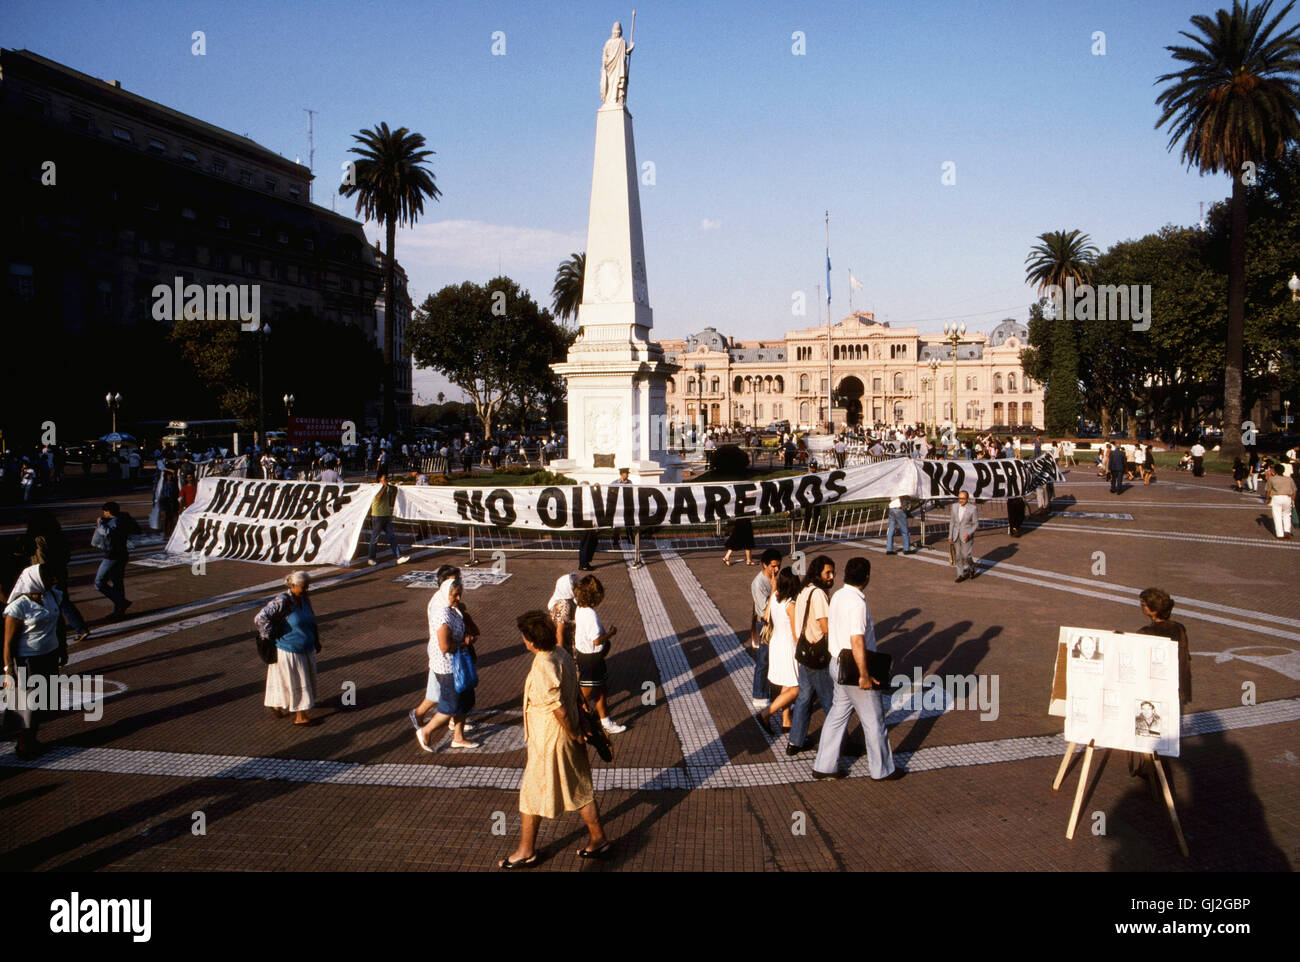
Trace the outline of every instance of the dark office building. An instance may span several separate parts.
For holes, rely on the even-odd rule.
[[[76,433],[102,421],[105,390],[121,391],[134,418],[195,416],[155,391],[184,391],[181,374],[137,369],[132,352],[166,334],[170,324],[153,319],[154,289],[157,284],[259,285],[261,319],[273,325],[278,314],[307,312],[319,322],[354,325],[381,348],[377,302],[382,299],[382,272],[359,222],[310,203],[310,170],[242,137],[29,52],[0,49],[0,128],[4,133],[0,211],[0,262],[6,275],[0,308],[6,343],[0,350],[2,372],[16,375],[3,397],[9,408],[13,383],[23,383],[32,404],[0,413],[0,425],[10,437],[35,430],[24,421],[62,418]],[[376,382],[362,411],[297,410],[301,413],[359,418],[380,409]],[[410,423],[409,393],[399,400],[399,423]],[[314,372],[321,380],[348,376],[345,369]],[[32,366],[49,372],[34,380]]]

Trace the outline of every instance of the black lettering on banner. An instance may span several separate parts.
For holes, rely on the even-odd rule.
[[[287,560],[291,563],[297,563],[304,553],[307,547],[307,531],[304,529],[293,529],[289,548],[286,553]]]
[[[225,539],[219,556],[225,558],[236,558],[242,550],[244,531],[247,525],[234,521],[226,526]]]
[[[825,484],[828,492],[827,496],[828,500],[836,500],[847,493],[847,487],[843,482],[846,475],[844,471],[840,470],[829,472]]]
[[[478,490],[471,492],[463,490],[457,490],[454,494],[454,499],[457,506],[459,516],[464,520],[468,521],[485,522],[486,516],[482,502],[482,491]]]
[[[670,525],[680,525],[684,514],[692,524],[701,524],[698,509],[693,491],[686,485],[678,485],[673,487],[673,506],[668,520]]]
[[[946,462],[947,467],[944,473],[943,486],[944,494],[955,497],[965,486],[966,472],[962,466],[955,462]]]
[[[264,535],[264,529],[262,525],[255,525],[253,528],[253,549],[251,555],[252,560],[262,560],[265,548]]]
[[[776,481],[764,481],[760,483],[760,492],[759,515],[765,515],[793,511],[794,479],[789,478]]]
[[[253,482],[247,484],[243,491],[243,495],[233,513],[237,515],[246,515],[252,512],[255,508],[259,494],[264,482]],[[244,511],[247,505],[248,512]]]
[[[635,506],[633,485],[619,485],[623,499],[623,517],[625,526],[631,526],[631,520],[634,516],[635,512]]]
[[[662,524],[668,510],[667,498],[658,488],[647,486],[639,486],[637,490],[638,500],[638,515],[635,526],[644,527],[654,527]],[[650,504],[653,500],[653,510]]]
[[[821,503],[821,480],[816,474],[803,476],[799,481],[796,497],[801,506],[811,508]]]
[[[930,484],[930,496],[933,498],[941,496],[942,492],[942,484],[943,462],[933,461],[922,461],[921,466],[922,470],[928,477]]]
[[[757,485],[753,483],[741,483],[733,486],[735,503],[734,514],[737,518],[741,517],[752,516],[757,494]]]
[[[999,461],[993,461],[989,463],[990,472],[992,479],[992,497],[995,498],[1007,497],[1007,491],[1004,472],[1005,462]]]
[[[294,530],[291,525],[273,526],[268,529],[267,535],[269,542],[269,560],[274,563],[280,563],[282,556],[282,545],[286,539],[285,535]]]
[[[977,500],[983,496],[985,488],[991,483],[991,472],[987,462],[981,461],[972,462],[975,475],[975,489],[971,497]]]
[[[593,521],[583,517],[584,505],[584,492],[593,490],[589,485],[573,487],[571,511],[572,519],[571,524],[574,529],[586,529],[595,527]]]
[[[219,478],[216,483],[208,510],[214,513],[219,513],[223,511],[229,499],[233,498],[235,483],[226,478]]]
[[[730,490],[725,487],[714,485],[706,485],[703,489],[705,502],[704,515],[704,522],[709,523],[719,520],[728,520],[728,515],[726,508],[731,496]]]
[[[275,519],[284,519],[293,517],[298,507],[302,493],[302,488],[300,484],[290,483],[281,487],[278,500],[274,511],[271,517]]]
[[[485,506],[492,523],[500,527],[507,527],[515,521],[517,516],[514,506],[512,494],[507,490],[499,488],[490,492],[485,501]]]
[[[312,482],[304,485],[299,506],[292,519],[296,521],[302,521],[307,519],[313,512],[321,493],[321,484]]]
[[[276,495],[276,485],[270,484],[265,484],[256,508],[251,513],[251,517],[256,520],[269,518],[273,509]]]
[[[1009,497],[1019,497],[1022,493],[1021,477],[1016,469],[1020,466],[1018,462],[1006,462],[1004,471],[1007,495]]]
[[[564,491],[557,487],[545,487],[538,496],[536,505],[538,514],[542,524],[550,528],[563,528],[567,522],[567,504]]]
[[[598,490],[593,489],[593,503],[596,520],[596,526],[601,528],[612,527],[617,503],[620,486],[610,485],[606,487],[603,503]]]
[[[341,506],[339,485],[333,484],[322,485],[320,497],[311,515],[311,520],[316,521],[322,520],[331,514],[339,511]]]
[[[311,563],[317,556],[323,543],[323,534],[327,526],[327,522],[322,521],[313,526],[309,531],[310,545],[309,549],[303,557],[303,563]]]

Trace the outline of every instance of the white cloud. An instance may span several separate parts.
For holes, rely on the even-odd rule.
[[[585,249],[585,235],[574,233],[568,234],[546,229],[489,224],[471,220],[450,220],[419,224],[412,229],[400,230],[397,242],[398,258],[410,276],[418,267],[435,268],[453,267],[473,272],[496,273],[499,266],[508,273],[531,268],[544,267],[552,269],[572,252]]]
[[[718,230],[721,226],[721,221],[717,221],[706,218],[703,218],[700,224],[700,229],[705,231],[712,230]]]

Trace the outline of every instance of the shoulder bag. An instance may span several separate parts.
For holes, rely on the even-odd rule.
[[[577,697],[578,725],[578,731],[585,739],[586,743],[593,747],[601,759],[607,763],[612,762],[613,755],[611,742],[601,723],[580,693]]]
[[[821,589],[814,588],[808,592],[808,599],[805,605],[805,614],[795,652],[795,658],[798,663],[812,670],[822,670],[827,668],[830,662],[829,639],[825,635],[819,642],[813,643],[808,641],[805,636],[806,627],[811,607],[811,600],[813,592]]]
[[[476,667],[469,646],[461,643],[450,656],[455,691],[462,694],[473,689],[477,686],[478,679]]]

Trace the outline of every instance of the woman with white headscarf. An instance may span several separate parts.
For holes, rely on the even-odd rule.
[[[467,741],[464,734],[465,717],[472,709],[475,701],[473,688],[458,693],[453,680],[452,657],[462,646],[468,646],[472,657],[472,641],[467,632],[465,617],[459,607],[462,585],[458,577],[452,576],[442,581],[428,607],[429,639],[428,645],[429,676],[424,705],[436,699],[436,713],[426,722],[419,724],[420,715],[411,712],[417,742],[423,750],[433,752],[429,739],[438,728],[450,721],[453,733],[450,747],[458,749],[477,749],[479,743]]]
[[[557,645],[568,651],[572,654],[573,646],[576,605],[574,590],[580,578],[579,573],[568,573],[557,579],[552,595],[547,603],[547,610],[555,630]]]
[[[265,641],[274,640],[277,651],[277,662],[268,665],[264,704],[280,718],[295,712],[295,725],[306,726],[317,722],[306,714],[314,705],[314,693],[317,681],[316,655],[321,649],[314,612],[307,594],[311,577],[304,571],[294,571],[284,579],[288,590],[273,598],[255,617],[254,624],[260,638]]]
[[[449,564],[445,564],[436,569],[435,578],[438,587],[427,608],[431,625],[436,611],[446,608],[450,603],[449,594],[452,581],[460,581],[460,568]],[[410,710],[407,715],[413,727],[418,731],[425,725],[425,715],[438,704],[440,697],[440,688],[436,673],[431,668],[428,675],[425,696],[417,708]],[[461,602],[456,605],[464,621],[466,641],[472,646],[478,639],[479,633],[478,628]],[[476,727],[466,720],[461,727],[467,732]],[[454,722],[448,722],[448,728],[454,731]],[[435,633],[430,629],[431,640]]]
[[[4,609],[3,662],[5,695],[19,724],[16,752],[20,759],[27,760],[38,756],[41,747],[36,735],[41,718],[49,709],[37,710],[27,699],[17,700],[19,689],[25,690],[34,685],[45,686],[46,691],[58,691],[57,675],[67,660],[66,638],[60,629],[62,593],[54,587],[54,574],[45,566],[30,566],[19,578]]]

